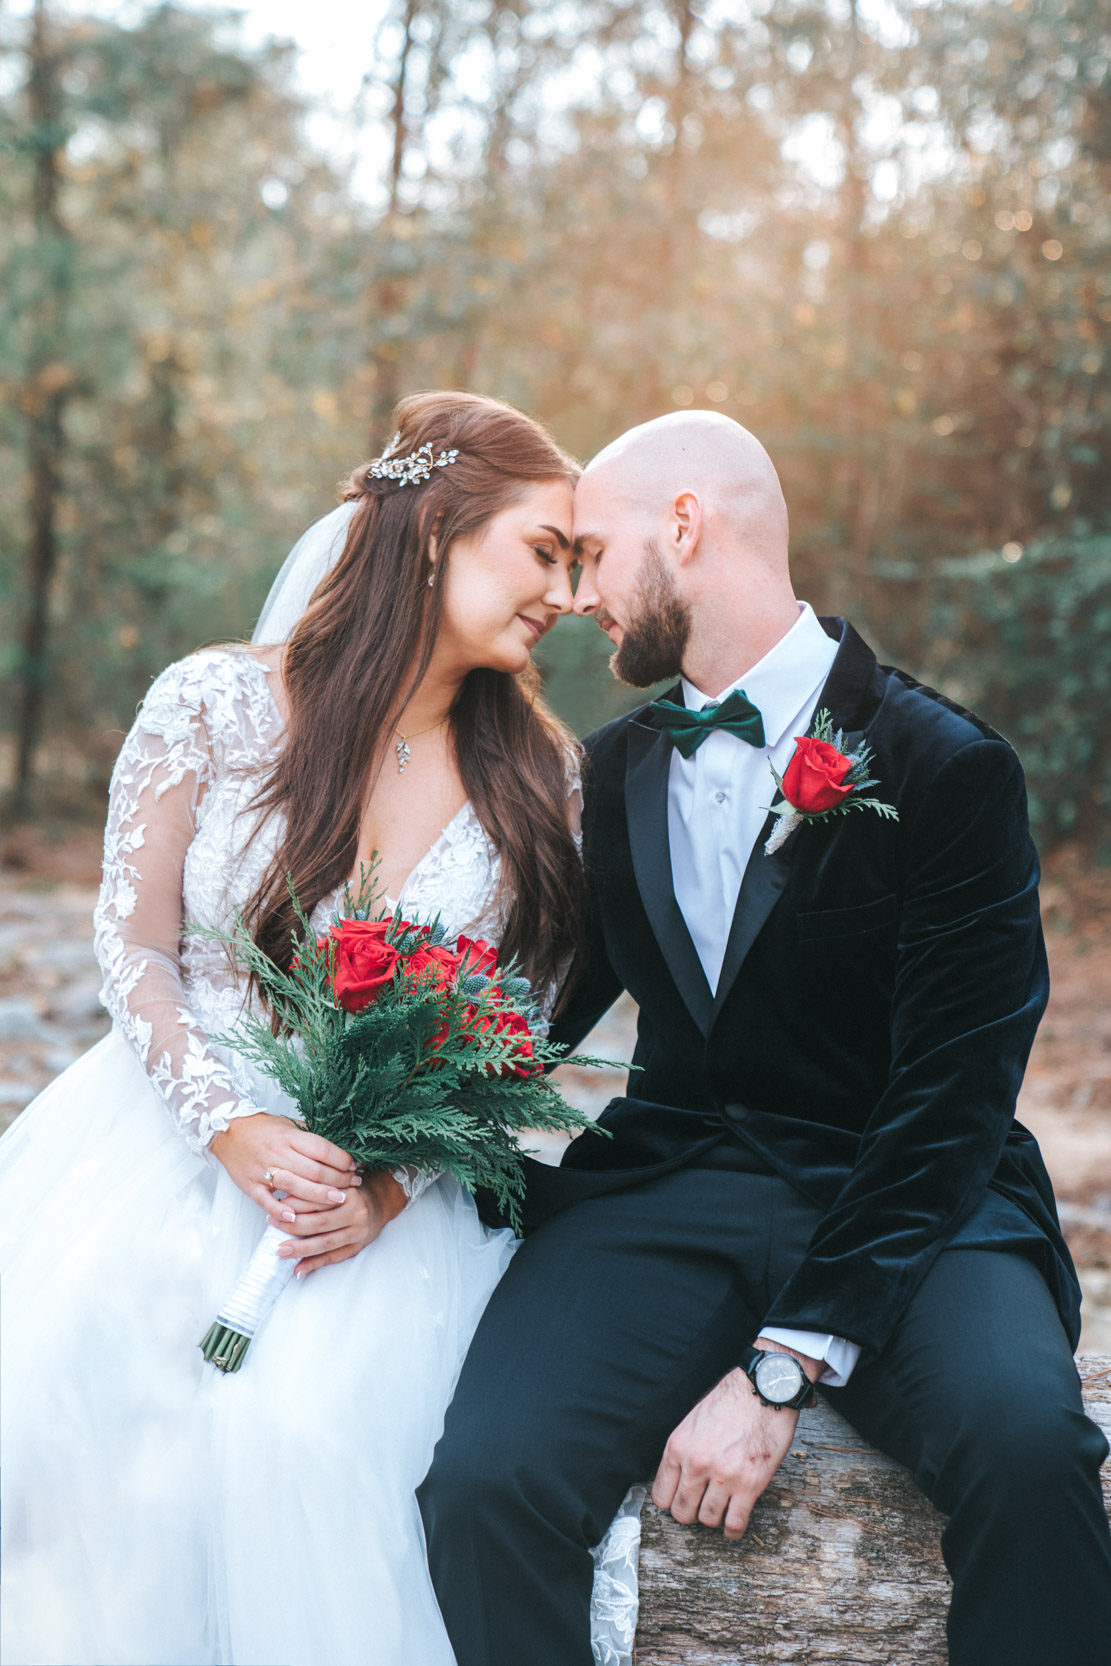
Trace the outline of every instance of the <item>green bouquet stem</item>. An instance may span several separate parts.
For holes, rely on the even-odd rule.
[[[224,1373],[239,1371],[252,1338],[216,1321],[207,1332],[200,1345],[205,1361],[214,1365]]]

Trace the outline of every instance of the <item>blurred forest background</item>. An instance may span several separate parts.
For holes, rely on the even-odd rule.
[[[677,406],[716,406],[754,429],[773,453],[791,506],[797,588],[823,611],[848,612],[885,656],[975,707],[1013,740],[1025,762],[1042,847],[1067,839],[1111,861],[1111,12],[1095,0],[393,0],[349,121],[378,129],[384,165],[372,191],[313,142],[292,44],[246,45],[234,13],[161,5],[117,21],[37,3],[20,17],[0,8],[0,776],[12,816],[100,815],[115,750],[153,674],[199,644],[247,633],[276,567],[304,526],[335,503],[335,481],[389,438],[389,410],[400,393],[443,384],[498,394],[537,414],[583,457],[626,426]],[[630,702],[606,670],[607,643],[590,623],[561,627],[544,651],[551,699],[582,730]]]

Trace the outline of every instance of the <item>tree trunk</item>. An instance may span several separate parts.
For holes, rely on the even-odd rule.
[[[398,269],[398,253],[403,215],[400,192],[409,133],[407,102],[407,81],[414,42],[413,29],[418,9],[417,0],[405,0],[402,21],[402,36],[394,76],[390,117],[392,133],[388,205],[378,231],[380,271],[370,295],[373,383],[370,444],[375,450],[389,439],[388,425],[400,393],[401,368],[396,320],[404,308],[405,288]]]
[[[27,453],[30,493],[30,523],[26,562],[27,609],[23,631],[19,686],[15,810],[25,810],[41,731],[48,676],[49,595],[57,563],[57,516],[60,462],[64,441],[63,414],[71,373],[63,362],[65,317],[73,244],[58,214],[59,156],[62,137],[59,119],[58,67],[50,36],[44,0],[37,0],[32,22],[28,92],[32,119],[33,177],[33,220],[42,281],[30,322],[31,339],[27,379],[21,403],[27,424]]]
[[[921,1496],[908,1472],[864,1444],[839,1415],[821,1403],[801,1414],[795,1444],[754,1513],[744,1540],[729,1544],[718,1529],[680,1526],[650,1505],[645,1506],[640,1566],[641,1600],[636,1666],[762,1666],[762,1662],[872,1666],[946,1666],[945,1619],[951,1586],[938,1549],[944,1518]],[[1111,1358],[1089,1356],[1079,1361],[1088,1413],[1111,1437]],[[1104,1467],[1105,1497],[1111,1512],[1111,1459]]]

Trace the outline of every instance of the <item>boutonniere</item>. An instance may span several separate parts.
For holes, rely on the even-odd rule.
[[[810,735],[796,738],[796,751],[782,776],[770,766],[783,800],[770,808],[778,820],[764,847],[767,856],[775,853],[798,826],[807,821],[823,821],[859,810],[872,810],[884,819],[899,820],[896,807],[867,794],[869,789],[880,784],[871,773],[872,751],[865,743],[850,753],[845,752],[843,730],[834,731],[830,712],[824,708],[815,715]]]

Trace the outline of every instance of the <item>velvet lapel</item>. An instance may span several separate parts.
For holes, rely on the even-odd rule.
[[[817,709],[829,709],[834,727],[844,730],[845,746],[851,749],[863,738],[882,700],[883,682],[874,680],[877,667],[875,654],[847,620],[835,617],[823,617],[820,621],[827,634],[839,642],[839,649],[819,699]]]
[[[763,848],[776,819],[769,814],[755,845],[742,880],[712,1010],[711,1025],[716,1022],[747,955],[787,884],[798,841],[792,837],[772,856],[765,856]],[[848,622],[834,618],[821,620],[827,634],[840,640],[838,652],[816,707],[829,709],[835,726],[845,729],[845,747],[853,747],[862,739],[876,705],[865,698],[877,664],[874,655]],[[774,782],[769,771],[769,790],[775,794]]]
[[[667,736],[651,725],[634,719],[628,726],[628,751],[625,790],[628,833],[633,866],[640,896],[671,975],[702,1034],[709,1034],[713,997],[695,947],[673,892],[668,826],[668,778],[672,746]]]

